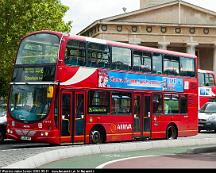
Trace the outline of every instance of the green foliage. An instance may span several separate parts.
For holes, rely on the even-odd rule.
[[[60,0],[0,0],[0,96],[6,96],[8,93],[9,83],[11,78],[13,65],[14,63],[19,41],[26,33],[45,29],[47,30],[51,30],[65,32],[70,32],[72,26],[72,22],[65,23],[63,20],[64,15],[68,10],[70,8],[61,4]]]

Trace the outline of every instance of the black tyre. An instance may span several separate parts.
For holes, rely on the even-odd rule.
[[[0,129],[0,143],[3,143],[5,138],[5,131],[2,129]]]
[[[166,138],[171,140],[172,139],[177,139],[178,133],[177,128],[173,125],[169,125],[167,128],[166,134]]]
[[[104,135],[103,134],[100,130],[94,129],[90,132],[90,143],[95,144],[100,144],[104,142]]]

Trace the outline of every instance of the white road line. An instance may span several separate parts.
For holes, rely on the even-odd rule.
[[[133,159],[139,158],[152,157],[167,156],[172,156],[177,154],[178,153],[173,153],[172,155],[171,153],[169,154],[156,155],[152,155],[140,156],[126,157],[127,158],[118,159],[106,162],[96,167],[96,169],[101,169],[110,164],[120,161],[128,160]]]
[[[119,159],[114,160],[106,162],[96,167],[96,169],[101,169],[110,164],[120,161],[128,160],[133,159],[145,157],[156,157],[160,155],[148,155],[146,156],[137,156],[125,158]]]

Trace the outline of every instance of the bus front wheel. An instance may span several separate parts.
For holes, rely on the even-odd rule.
[[[178,133],[177,127],[173,124],[171,124],[167,127],[166,134],[166,138],[169,139],[177,139]]]
[[[97,127],[99,128],[93,128],[90,132],[90,143],[95,144],[100,144],[105,142],[105,130],[101,127]]]
[[[101,135],[100,131],[94,130],[95,131],[91,131],[91,143],[96,144],[102,143]]]
[[[0,126],[0,143],[3,143],[5,136],[5,131],[3,129],[2,130]]]

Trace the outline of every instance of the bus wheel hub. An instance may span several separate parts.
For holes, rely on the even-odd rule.
[[[93,143],[99,143],[101,137],[100,136],[100,132],[96,131],[93,131],[91,134],[91,138]]]

